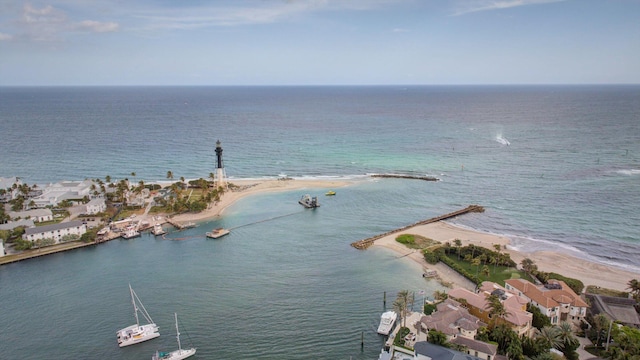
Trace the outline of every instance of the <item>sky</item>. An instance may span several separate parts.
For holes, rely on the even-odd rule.
[[[640,84],[640,0],[29,0],[0,0],[0,86],[200,85],[396,85],[491,84]]]

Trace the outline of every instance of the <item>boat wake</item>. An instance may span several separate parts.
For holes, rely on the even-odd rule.
[[[495,138],[495,141],[503,145],[509,146],[510,144],[510,143],[507,139],[503,137],[501,133],[498,133]]]
[[[621,170],[615,171],[619,174],[631,176],[636,175],[640,175],[640,169],[625,169]]]

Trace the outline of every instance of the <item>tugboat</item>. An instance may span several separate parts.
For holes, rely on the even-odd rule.
[[[306,194],[302,196],[302,198],[298,202],[306,208],[316,208],[320,206],[318,202],[317,197],[312,197],[308,194]]]

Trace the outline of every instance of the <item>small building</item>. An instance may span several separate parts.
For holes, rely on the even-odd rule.
[[[475,357],[485,360],[494,360],[497,355],[497,345],[493,344],[486,343],[478,340],[461,337],[457,337],[449,342],[450,343],[466,347],[466,353]]]
[[[44,222],[53,220],[53,212],[49,209],[34,209],[30,210],[14,212],[9,212],[10,218],[15,219],[31,219],[35,222]]]
[[[26,229],[22,239],[31,241],[32,243],[38,240],[47,239],[53,239],[58,244],[64,236],[73,235],[81,236],[87,231],[86,224],[78,220],[32,228]]]
[[[94,215],[105,211],[107,207],[106,208],[106,203],[104,198],[95,198],[91,200],[86,204],[85,205],[86,209],[84,213],[88,215]]]
[[[509,291],[525,298],[535,306],[539,308],[541,312],[549,318],[553,326],[565,321],[577,323],[585,318],[586,314],[586,310],[588,306],[585,301],[581,298],[567,285],[563,281],[552,279],[546,284],[538,286],[524,279],[509,279],[505,281],[505,288]]]

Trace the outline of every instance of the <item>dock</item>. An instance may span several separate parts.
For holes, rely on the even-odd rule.
[[[167,219],[166,221],[177,229],[180,230],[191,228],[195,227],[197,225],[193,222],[181,223],[171,219]]]
[[[351,246],[355,247],[356,249],[363,250],[367,249],[370,246],[377,240],[392,234],[404,231],[408,229],[416,226],[423,225],[436,222],[472,212],[484,212],[484,208],[479,205],[471,205],[467,207],[450,213],[448,213],[440,216],[417,222],[413,224],[378,235],[352,243]]]

